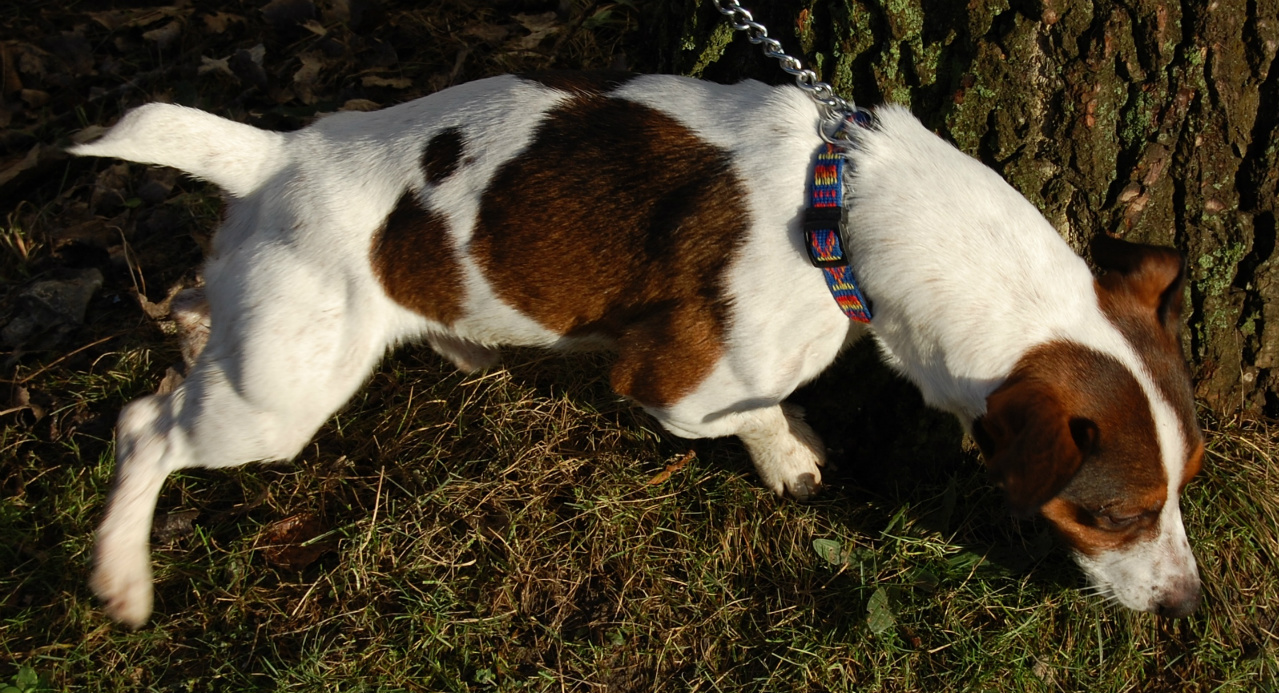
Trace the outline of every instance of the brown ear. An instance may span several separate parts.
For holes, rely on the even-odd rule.
[[[1160,324],[1173,331],[1177,331],[1182,308],[1185,273],[1185,260],[1180,252],[1172,248],[1133,243],[1103,235],[1096,236],[1091,245],[1092,256],[1097,266],[1106,272],[1097,280],[1103,288],[1114,293],[1128,295],[1140,305],[1154,312]]]
[[[1085,418],[1071,417],[1056,389],[1048,384],[1014,377],[987,398],[987,413],[974,422],[973,435],[982,451],[992,480],[1006,492],[1009,504],[1014,514],[1022,517],[1031,515],[1066,486],[1079,470],[1085,456],[1097,443],[1098,429],[1095,423]]]

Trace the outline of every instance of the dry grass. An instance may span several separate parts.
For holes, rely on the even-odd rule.
[[[822,499],[806,505],[779,501],[758,486],[735,442],[672,440],[610,393],[599,377],[605,356],[553,358],[521,351],[507,357],[508,367],[478,377],[451,373],[435,356],[411,351],[392,359],[294,464],[178,475],[165,488],[159,511],[178,527],[156,545],[157,613],[149,627],[131,634],[105,622],[83,584],[89,540],[111,464],[106,440],[49,443],[37,427],[5,427],[6,498],[0,518],[7,563],[0,640],[9,661],[31,667],[56,688],[170,690],[722,690],[1254,690],[1275,686],[1276,522],[1279,487],[1271,457],[1279,445],[1272,430],[1259,425],[1210,431],[1210,463],[1188,494],[1185,513],[1207,583],[1205,605],[1191,619],[1174,623],[1101,605],[1078,590],[1081,577],[1039,523],[1011,524],[973,460],[940,472],[932,463],[889,456],[915,483],[870,489],[840,472]],[[100,361],[67,387],[102,395],[109,410],[137,392],[172,353],[137,348]],[[867,354],[855,353],[816,389],[839,392]],[[877,626],[866,610],[882,589],[892,621]],[[690,450],[695,456],[659,485],[648,482]],[[836,551],[819,554],[813,540],[826,540]]]

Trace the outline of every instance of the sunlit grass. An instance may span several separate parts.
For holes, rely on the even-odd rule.
[[[1205,579],[1205,604],[1192,618],[1174,623],[1108,606],[1082,592],[1079,573],[1041,524],[1006,520],[975,461],[933,478],[926,468],[892,492],[868,490],[838,473],[826,494],[809,505],[780,501],[758,486],[738,445],[730,441],[683,441],[666,436],[588,373],[604,371],[605,356],[552,357],[522,351],[508,355],[506,368],[480,376],[458,375],[429,353],[410,350],[388,362],[294,463],[175,475],[163,492],[159,516],[193,511],[191,525],[156,545],[157,609],[150,625],[135,634],[106,623],[84,585],[91,534],[111,468],[109,444],[78,446],[42,440],[40,425],[5,427],[6,496],[0,510],[5,563],[0,641],[9,662],[32,667],[57,687],[223,690],[648,690],[671,686],[692,690],[1253,690],[1275,685],[1276,524],[1279,484],[1272,463],[1274,431],[1258,425],[1210,428],[1209,463],[1187,495],[1185,510]],[[111,410],[158,369],[142,351],[113,357],[113,367],[91,372],[49,371]],[[270,552],[277,522],[300,515],[315,518],[325,551],[305,566],[283,566]],[[658,486],[648,481],[691,449],[693,458]],[[838,388],[848,362],[817,387]],[[878,599],[889,620],[875,622],[867,608]]]

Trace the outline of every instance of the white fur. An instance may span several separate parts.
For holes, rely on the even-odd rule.
[[[567,346],[569,342],[498,299],[473,260],[464,256],[464,317],[446,328],[389,300],[368,264],[372,236],[405,190],[423,188],[419,157],[426,141],[446,127],[464,127],[471,160],[420,198],[447,217],[455,247],[466,248],[484,189],[499,167],[526,147],[545,112],[571,95],[512,77],[477,81],[375,113],[334,115],[296,133],[267,133],[186,108],[155,104],[131,112],[106,137],[73,152],[170,165],[216,183],[231,194],[226,218],[204,272],[212,325],[207,346],[184,384],[171,394],[130,403],[119,419],[117,479],[99,535],[92,583],[113,617],[136,626],[150,615],[151,594],[147,539],[156,496],[167,473],[191,466],[219,467],[294,456],[328,417],[353,394],[390,345],[423,339],[464,369],[483,367],[495,361],[497,345]],[[876,313],[873,332],[888,362],[918,385],[930,404],[955,413],[965,424],[984,413],[986,399],[1030,347],[1065,336],[1113,356],[1133,371],[1150,401],[1171,480],[1182,453],[1176,418],[1128,343],[1100,313],[1089,270],[1036,211],[993,172],[936,138],[901,108],[878,109],[879,128],[861,134],[851,181],[848,250]],[[766,485],[777,492],[806,498],[821,482],[822,446],[796,412],[781,407],[783,398],[827,367],[842,347],[868,331],[843,317],[803,250],[799,223],[812,156],[819,146],[817,109],[800,90],[748,82],[732,86],[656,76],[635,78],[614,94],[656,108],[731,155],[735,175],[746,182],[751,228],[736,248],[727,283],[733,301],[723,357],[689,395],[666,406],[647,408],[668,430],[685,437],[740,436]],[[1080,564],[1130,608],[1152,609],[1148,588],[1185,577],[1194,565],[1176,510],[1175,480],[1157,544],[1135,553]]]

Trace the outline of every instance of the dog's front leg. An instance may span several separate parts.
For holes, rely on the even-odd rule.
[[[765,485],[776,493],[805,501],[815,494],[821,485],[820,467],[825,465],[824,448],[818,436],[802,418],[802,409],[793,405],[778,405],[740,414],[741,426],[736,433],[750,453],[758,474]]]
[[[666,429],[677,435],[688,438],[704,438],[736,435],[744,444],[764,485],[780,496],[803,500],[811,498],[821,487],[821,468],[825,463],[824,447],[819,437],[803,419],[802,410],[796,405],[776,404],[748,410],[712,416],[699,416],[688,406],[669,408],[645,407]]]

